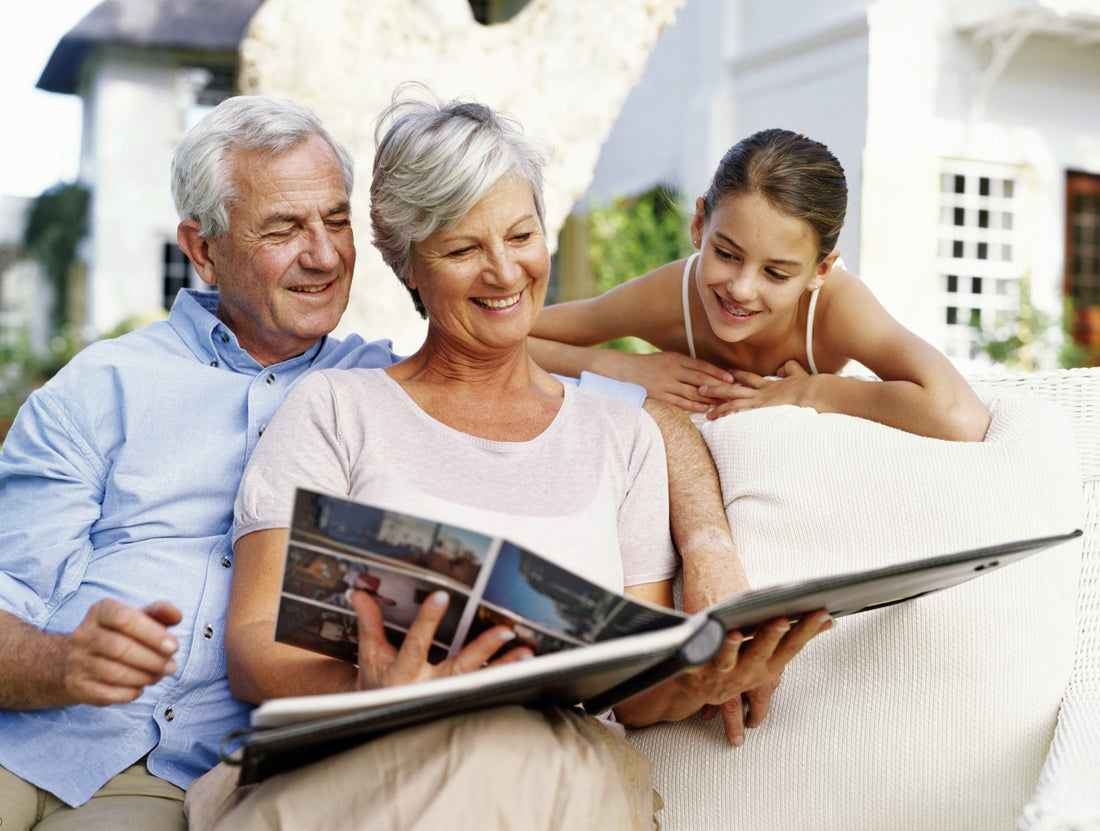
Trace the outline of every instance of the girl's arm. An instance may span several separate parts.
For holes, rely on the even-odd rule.
[[[536,362],[548,371],[576,377],[584,370],[644,386],[651,397],[669,402],[689,411],[704,412],[718,401],[699,394],[699,387],[706,384],[727,384],[732,382],[732,375],[711,363],[684,355],[686,345],[679,288],[683,262],[679,260],[622,284],[594,298],[555,304],[544,309],[532,329],[528,350]],[[644,355],[591,347],[625,336],[638,337],[665,351]]]
[[[275,641],[273,637],[281,587],[287,528],[256,531],[240,538],[234,548],[234,571],[226,624],[225,645],[230,687],[236,698],[258,704],[270,698],[338,692],[393,686],[477,670],[516,635],[508,627],[498,626],[486,631],[454,656],[433,666],[427,658],[433,635],[447,608],[446,594],[438,591],[424,601],[399,650],[394,649],[385,637],[379,605],[364,591],[353,592],[352,603],[358,617],[359,666]],[[513,649],[497,664],[530,656],[530,649]]]
[[[784,403],[813,407],[819,412],[841,413],[866,418],[913,433],[948,440],[982,441],[989,424],[989,413],[967,382],[944,355],[896,321],[858,278],[845,271],[830,277],[822,291],[815,323],[814,354],[832,355],[859,362],[882,380],[872,382],[830,374],[807,375],[800,365],[790,361],[781,369],[782,381],[769,381],[747,372],[733,371],[738,384],[723,391],[705,388],[704,394],[729,396],[730,400],[713,411],[713,417],[746,409]]]
[[[726,705],[730,701],[736,710],[735,717],[725,719],[727,737],[732,745],[742,745],[744,736],[741,720],[741,694],[769,684],[780,675],[786,665],[814,636],[831,627],[832,619],[826,612],[822,611],[807,616],[792,628],[784,619],[773,620],[757,631],[752,639],[744,641],[739,633],[730,633],[724,645],[714,659],[634,697],[615,708],[616,717],[628,727],[640,727],[663,721],[676,721],[688,717],[708,705]],[[626,587],[626,595],[664,606],[672,606],[671,581]]]

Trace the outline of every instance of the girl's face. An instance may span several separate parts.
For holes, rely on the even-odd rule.
[[[696,269],[696,285],[711,327],[720,340],[738,343],[760,334],[782,336],[793,324],[799,299],[803,293],[819,288],[837,256],[835,251],[818,264],[818,238],[809,223],[778,210],[759,194],[729,195],[719,202],[709,217],[704,219],[702,198],[698,199],[696,212],[690,228],[693,243],[702,251]]]

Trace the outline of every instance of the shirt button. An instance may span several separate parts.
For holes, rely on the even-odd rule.
[[[275,376],[273,374],[269,374],[266,379],[266,383],[269,385],[273,384],[275,380]]]
[[[222,566],[227,569],[231,567],[232,563],[231,559],[227,556],[222,558],[221,563]]]
[[[230,339],[228,334],[223,332],[221,335],[221,341],[224,343],[228,343],[229,339]]]
[[[204,627],[203,634],[204,638],[209,639],[213,637],[214,632],[213,627],[209,626]]]
[[[211,368],[212,367],[218,367],[218,361],[213,359],[210,363]]]
[[[259,429],[258,432],[258,436],[262,436],[266,428],[266,425],[262,425]]]
[[[172,721],[174,718],[174,709],[170,707],[165,712],[164,716],[167,721]]]

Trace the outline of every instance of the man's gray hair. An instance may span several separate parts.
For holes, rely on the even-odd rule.
[[[430,95],[401,99],[405,85],[399,87],[390,106],[380,114],[375,130],[376,150],[371,188],[372,242],[410,294],[421,317],[427,316],[418,292],[407,284],[414,246],[435,232],[454,226],[503,178],[514,174],[531,186],[539,221],[545,229],[542,169],[551,155],[545,145],[525,136],[517,120],[477,102],[456,100],[443,103]]]
[[[318,136],[328,144],[338,159],[346,192],[350,199],[354,178],[354,161],[347,147],[328,131],[317,116],[301,105],[288,100],[255,95],[242,95],[226,99],[200,120],[183,138],[176,149],[171,166],[171,193],[180,219],[200,222],[200,237],[217,238],[228,231],[229,209],[238,195],[231,156],[237,151],[257,151],[274,157],[294,148],[311,137]]]

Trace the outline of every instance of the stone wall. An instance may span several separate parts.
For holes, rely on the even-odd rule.
[[[630,90],[637,82],[660,31],[673,20],[684,0],[616,0],[612,4],[587,0],[533,0],[508,22],[483,27],[475,21],[466,0],[333,0],[323,4],[284,0],[266,0],[254,17],[241,48],[241,83],[244,91],[293,98],[314,110],[351,148],[357,161],[358,183],[352,198],[359,257],[351,304],[338,332],[358,331],[367,338],[392,337],[399,352],[410,353],[418,346],[425,330],[406,293],[369,243],[368,204],[369,178],[374,148],[374,118],[389,103],[398,84],[411,80],[423,82],[442,98],[470,97],[517,116],[527,133],[553,146],[554,158],[546,170],[547,233],[552,246],[575,201],[587,190],[601,148]]]

